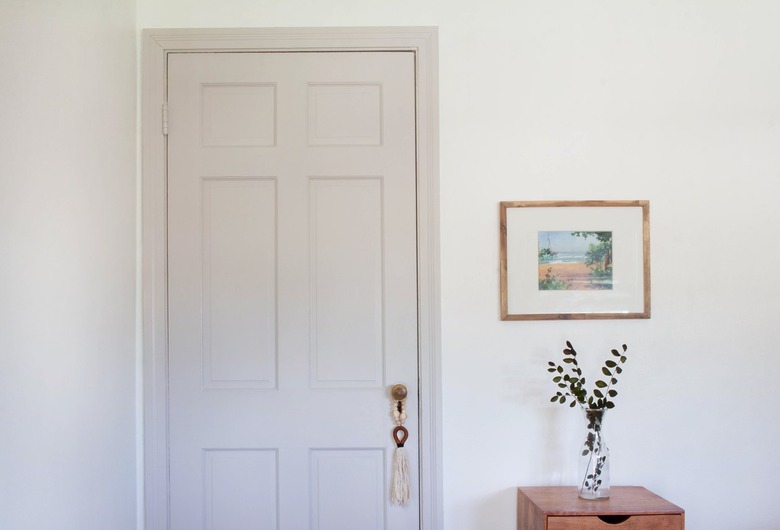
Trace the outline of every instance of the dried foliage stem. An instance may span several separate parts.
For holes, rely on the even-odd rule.
[[[578,404],[584,409],[610,409],[615,407],[612,399],[619,394],[613,387],[618,384],[617,376],[623,372],[623,365],[626,361],[627,346],[622,344],[622,353],[615,349],[610,350],[613,357],[606,360],[601,370],[602,374],[606,376],[606,380],[602,379],[596,380],[594,390],[589,394],[585,386],[586,380],[578,363],[576,351],[570,342],[566,340],[566,346],[563,350],[563,364],[558,364],[552,361],[548,361],[548,372],[553,373],[553,381],[560,389],[549,401],[564,404],[570,400],[570,408]]]

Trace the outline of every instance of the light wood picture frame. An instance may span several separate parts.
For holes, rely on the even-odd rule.
[[[639,319],[650,318],[650,259],[649,200],[628,200],[624,201],[508,201],[500,203],[500,308],[502,320]]]

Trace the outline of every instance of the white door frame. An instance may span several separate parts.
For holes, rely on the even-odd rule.
[[[416,59],[416,99],[418,294],[420,461],[420,530],[442,530],[441,374],[439,264],[438,124],[438,30],[430,27],[394,28],[155,29],[143,31],[142,80],[142,147],[143,259],[142,268],[143,318],[144,456],[145,530],[168,530],[168,500],[167,332],[166,233],[166,167],[167,141],[163,133],[167,57],[170,52],[203,51],[414,51]]]

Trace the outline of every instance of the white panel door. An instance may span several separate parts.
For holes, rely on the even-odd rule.
[[[168,56],[168,90],[169,474],[171,530],[332,530],[409,529],[419,527],[418,472],[415,144],[415,66],[412,52],[174,53]],[[405,508],[388,503],[393,449],[389,386],[398,382],[408,385],[408,442],[413,498]]]

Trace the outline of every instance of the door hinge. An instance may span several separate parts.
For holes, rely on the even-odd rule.
[[[162,134],[166,136],[168,135],[168,104],[166,101],[162,106]]]

